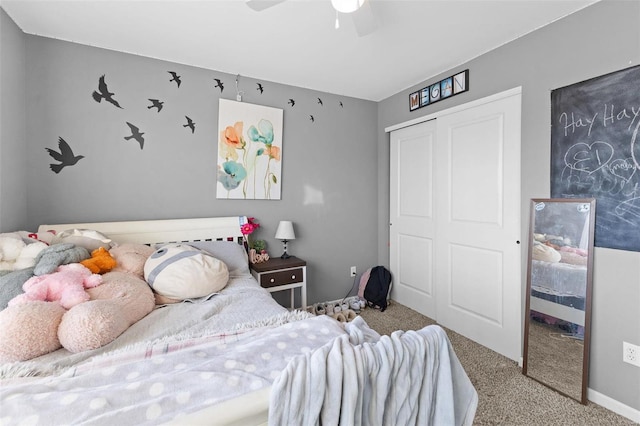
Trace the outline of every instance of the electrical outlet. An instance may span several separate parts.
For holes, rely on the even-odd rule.
[[[639,367],[640,367],[640,347],[627,342],[623,342],[623,361]]]
[[[356,268],[356,266],[351,266],[350,271],[350,275],[351,277],[355,277],[357,273]]]

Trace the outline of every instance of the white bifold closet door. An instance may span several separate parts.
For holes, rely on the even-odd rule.
[[[474,102],[466,107],[458,107],[452,112],[443,111],[435,119],[393,131],[391,135],[390,162],[390,266],[394,279],[392,297],[399,302],[426,315],[453,330],[516,361],[520,360],[522,348],[521,337],[521,250],[525,245],[520,244],[520,90]]]

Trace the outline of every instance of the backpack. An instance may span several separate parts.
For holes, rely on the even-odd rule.
[[[363,273],[360,279],[360,283],[358,293],[359,296],[367,301],[368,306],[383,311],[387,308],[389,296],[392,284],[392,280],[391,273],[383,266],[376,266],[369,269]]]

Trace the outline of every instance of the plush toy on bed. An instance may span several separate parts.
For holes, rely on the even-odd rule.
[[[99,286],[88,290],[91,297],[90,301],[77,305],[71,309],[63,316],[57,333],[61,344],[65,349],[75,353],[98,348],[110,343],[131,326],[152,311],[155,307],[155,300],[152,291],[144,280],[135,275],[123,272],[112,271],[103,275],[103,283]]]
[[[99,274],[103,274],[110,271],[115,267],[117,263],[108,250],[107,251],[104,247],[100,247],[92,251],[91,258],[83,260],[80,263],[89,269],[92,273]]]
[[[54,244],[42,250],[36,258],[36,262],[34,271],[34,275],[38,276],[52,273],[61,265],[73,263],[78,263],[86,259],[90,258],[90,253],[86,248],[70,243],[61,243],[59,244]]]
[[[151,247],[143,244],[125,243],[114,247],[109,251],[112,257],[116,260],[117,264],[113,270],[134,274],[144,279],[144,266],[146,261],[155,250]]]
[[[98,286],[102,283],[102,277],[98,274],[94,274],[86,267],[78,263],[70,263],[72,264],[62,265],[57,268],[56,272],[39,276],[35,276],[27,280],[23,286],[24,293],[17,296],[9,302],[9,306],[23,304],[32,301],[58,301],[63,308],[69,309],[78,304],[89,300],[90,296],[85,290],[86,289]]]
[[[5,271],[13,271],[35,266],[37,255],[46,248],[48,244],[38,241],[29,242],[31,241],[22,237],[18,232],[0,234],[0,270]]]
[[[54,351],[62,347],[72,352],[79,352],[95,349],[108,344],[154,309],[155,305],[154,295],[148,284],[141,277],[148,252],[153,250],[146,246],[128,245],[118,250],[112,249],[112,255],[118,263],[126,264],[130,271],[115,270],[102,275],[102,284],[86,290],[91,300],[78,304],[67,311],[56,302],[28,302],[22,305],[11,306],[0,312],[0,362],[25,361]]]
[[[144,277],[156,294],[156,304],[177,303],[189,299],[194,299],[212,295],[226,287],[229,277],[229,272],[226,264],[205,251],[199,249],[189,245],[179,244],[168,244],[155,251],[146,261],[144,269]]]
[[[69,229],[57,234],[56,234],[52,240],[52,244],[70,243],[85,248],[90,252],[100,247],[107,249],[107,250],[111,248],[111,239],[102,233],[91,229]]]

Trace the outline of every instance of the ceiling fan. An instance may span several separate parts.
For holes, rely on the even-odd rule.
[[[368,0],[331,0],[332,5],[336,11],[336,16],[335,27],[339,29],[339,13],[348,14],[351,18],[355,26],[356,32],[360,37],[370,34],[377,29],[377,23]],[[247,6],[256,11],[262,11],[287,0],[246,0]]]

